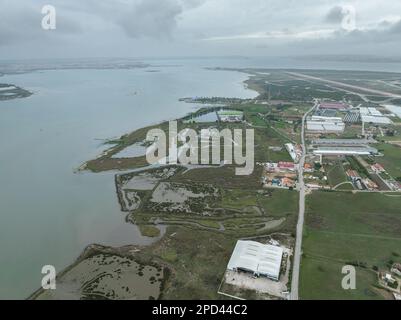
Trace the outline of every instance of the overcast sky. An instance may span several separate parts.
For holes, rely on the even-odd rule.
[[[318,0],[45,0],[0,0],[0,59],[52,57],[56,58],[73,57],[132,57],[165,56],[217,56],[235,55],[258,56],[267,55],[352,54],[389,55],[400,56],[401,48],[401,0],[353,0],[348,1]],[[41,12],[43,6],[48,4],[56,7],[56,30],[43,30],[41,24],[44,16]]]

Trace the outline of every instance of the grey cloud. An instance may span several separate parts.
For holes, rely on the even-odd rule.
[[[141,37],[162,38],[170,38],[174,30],[177,26],[177,22],[181,14],[186,10],[196,8],[203,4],[206,0],[142,0],[138,3],[134,4],[130,10],[117,20],[117,23],[124,29],[128,36],[135,38]]]
[[[42,7],[46,4],[41,1],[34,2],[24,0],[17,2],[4,0],[0,0],[0,45],[19,42],[51,37],[55,34],[60,35],[79,33],[81,30],[79,22],[71,18],[60,10],[57,11],[57,30],[51,32],[43,30],[41,26],[41,21],[44,16],[41,12]]]
[[[40,15],[38,15],[38,19],[34,19],[36,15],[34,11],[27,9],[21,8],[21,10],[6,9],[0,11],[0,45],[2,45],[15,42],[25,38],[26,37],[31,37],[36,33],[40,32]]]
[[[163,37],[171,35],[171,34],[177,23],[177,17],[182,13],[183,9],[177,1],[171,0],[162,1],[156,0],[143,0],[135,6],[118,22],[123,28],[129,36],[134,38],[142,36],[153,37]]]
[[[335,6],[329,10],[325,17],[325,22],[330,23],[340,23],[343,19],[345,14],[342,6]]]
[[[339,29],[333,33],[331,37],[320,39],[307,39],[296,43],[288,44],[288,47],[291,47],[303,50],[305,54],[329,54],[333,55],[344,54],[353,54],[357,53],[368,54],[377,54],[381,56],[390,54],[394,48],[399,48],[398,42],[399,43],[401,31],[401,21],[394,23],[379,24],[378,26],[367,29],[357,29],[350,31]]]
[[[401,22],[395,22],[401,9],[401,1],[392,1],[377,7],[377,0],[358,0],[335,2],[328,0],[289,0],[285,2],[278,0],[80,0],[0,0],[0,42],[1,58],[38,55],[83,56],[175,55],[224,54],[230,53],[256,55],[270,54],[274,51],[283,54],[300,50],[316,53],[323,52],[357,52],[373,51],[381,53],[391,46],[396,54],[400,49]],[[42,15],[39,9],[46,4],[53,4],[57,10],[57,31],[43,31],[40,26]],[[346,13],[347,2],[355,7],[358,17],[356,28],[353,32],[342,29],[341,23]],[[222,38],[218,41],[203,41],[210,38]],[[163,39],[172,39],[175,41],[160,41]],[[46,52],[42,49],[48,45]]]
[[[401,34],[401,20],[397,22],[392,25],[389,30],[390,30],[391,33],[396,34]]]
[[[355,30],[345,35],[345,37],[352,41],[364,42],[373,44],[380,42],[399,41],[401,33],[401,20],[395,22],[388,22],[379,24],[376,28],[367,29],[361,30]]]

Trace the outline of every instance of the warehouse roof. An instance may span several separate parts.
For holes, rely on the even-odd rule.
[[[374,148],[366,146],[364,147],[349,147],[345,146],[343,147],[322,147],[317,149],[312,152],[315,154],[320,155],[364,155],[377,154],[378,150]]]
[[[366,145],[370,143],[374,143],[375,142],[374,140],[362,139],[316,139],[312,141],[312,144],[319,145]]]
[[[322,102],[319,107],[322,109],[344,109],[348,108],[348,105],[344,103],[340,102]]]
[[[252,241],[247,241],[239,240],[237,243],[227,267],[227,269],[232,270],[240,269],[252,272],[259,275],[263,275],[278,280],[280,272],[283,249],[277,246],[267,245]]]
[[[360,109],[361,119],[362,117],[362,122],[368,123],[381,124],[392,124],[391,120],[387,117],[383,116],[383,115],[380,111],[375,108],[369,108],[361,107]]]
[[[388,117],[378,116],[362,115],[361,118],[362,118],[362,122],[368,123],[381,124],[391,124],[392,122]]]

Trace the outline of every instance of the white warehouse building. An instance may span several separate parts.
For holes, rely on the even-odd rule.
[[[391,124],[392,122],[389,118],[383,115],[380,111],[375,108],[371,108],[361,107],[360,109],[360,113],[362,121],[362,122],[366,123],[381,124]]]
[[[250,272],[257,276],[264,276],[277,281],[279,280],[281,265],[283,253],[283,249],[280,247],[264,244],[252,241],[248,241],[238,240],[227,267],[228,270],[235,271],[243,271]]]
[[[359,156],[368,155],[376,155],[379,153],[377,149],[370,147],[367,146],[363,147],[349,147],[343,146],[345,147],[321,147],[313,151],[314,155],[327,156],[334,156],[361,155]]]
[[[307,130],[309,131],[324,132],[343,132],[345,129],[345,124],[342,119],[343,118],[337,117],[330,117],[316,116],[312,116],[311,119],[307,120]]]

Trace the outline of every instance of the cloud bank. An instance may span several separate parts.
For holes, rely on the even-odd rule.
[[[237,55],[288,55],[301,53],[310,54],[328,53],[333,54],[353,53],[386,54],[392,52],[397,55],[401,48],[401,1],[390,1],[379,4],[374,0],[353,0],[337,2],[326,0],[286,0],[142,0],[83,0],[79,1],[63,0],[0,0],[0,42],[1,58],[40,56],[47,55],[56,57],[83,56],[146,56]],[[57,30],[45,31],[41,28],[41,7],[46,4],[54,5],[57,11]],[[343,22],[350,7],[355,9],[357,20],[353,29],[344,28]]]

